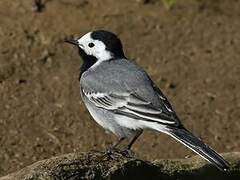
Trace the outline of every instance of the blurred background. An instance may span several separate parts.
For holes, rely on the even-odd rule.
[[[225,152],[240,151],[239,131],[240,127],[240,10],[240,2],[236,0],[183,0],[179,1],[147,0],[123,0],[119,1],[107,0],[44,0],[40,1],[26,0],[0,0],[0,176],[16,170],[39,160],[61,154],[78,151],[102,150],[117,139],[114,135],[105,133],[104,129],[98,126],[90,116],[80,99],[78,78],[81,62],[76,49],[62,42],[65,37],[71,35],[79,36],[91,30],[104,29],[115,32],[122,40],[127,57],[142,66],[167,96],[186,127],[219,152]],[[181,158],[193,155],[189,150],[168,136],[151,131],[146,131],[136,143],[133,149],[139,158],[150,160],[165,158]]]

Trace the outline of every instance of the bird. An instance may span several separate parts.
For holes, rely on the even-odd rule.
[[[193,135],[190,131],[185,128],[167,98],[152,80],[145,70],[134,62],[129,60],[124,54],[122,42],[116,34],[106,30],[95,30],[85,34],[78,38],[72,36],[65,39],[65,42],[69,43],[77,47],[80,56],[83,62],[80,68],[79,80],[80,84],[80,93],[83,101],[90,114],[97,123],[105,129],[115,134],[120,139],[111,147],[117,147],[121,142],[127,138],[132,138],[127,147],[129,151],[134,143],[142,133],[144,129],[150,129],[158,132],[167,134],[184,145],[221,170],[226,171],[229,167],[229,163],[219,154],[207,145],[199,138]]]

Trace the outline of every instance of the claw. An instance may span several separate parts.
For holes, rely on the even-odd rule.
[[[114,153],[115,154],[119,151],[116,149],[112,146],[111,146],[107,148],[103,153],[102,157],[105,158],[105,157],[109,158],[113,160],[117,158],[114,157]]]
[[[123,156],[129,158],[133,158],[135,155],[135,153],[131,150],[127,148],[119,152],[123,155]]]

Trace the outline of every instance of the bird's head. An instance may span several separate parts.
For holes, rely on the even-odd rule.
[[[98,30],[96,31],[90,32],[77,39],[71,38],[66,39],[65,41],[78,47],[79,48],[79,52],[83,59],[87,59],[89,55],[90,56],[93,57],[97,59],[97,61],[104,61],[109,60],[115,58],[125,58],[124,53],[122,48],[122,44],[119,38],[113,33],[108,31],[102,30]]]

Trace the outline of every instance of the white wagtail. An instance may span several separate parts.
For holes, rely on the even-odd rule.
[[[80,92],[84,103],[92,116],[97,123],[106,129],[109,130],[119,137],[119,141],[113,146],[117,146],[123,140],[128,137],[134,137],[127,148],[130,149],[133,144],[143,131],[143,129],[151,129],[168,134],[217,167],[222,170],[226,170],[229,166],[228,162],[224,160],[221,156],[183,127],[178,117],[167,99],[142,68],[131,62],[125,57],[120,39],[113,33],[103,30],[97,30],[86,34],[78,39],[70,38],[65,41],[78,47],[79,53],[83,60],[83,63],[80,69]]]

